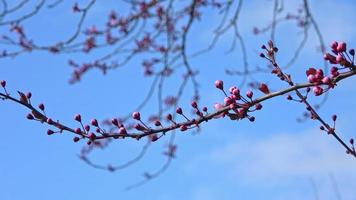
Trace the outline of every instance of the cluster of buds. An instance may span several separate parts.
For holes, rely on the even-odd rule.
[[[332,67],[330,71],[330,76],[325,76],[323,70],[321,69],[316,69],[311,67],[306,71],[306,75],[309,82],[315,84],[315,85],[313,88],[313,94],[314,92],[315,96],[318,96],[322,94],[329,89],[334,87],[335,85],[336,84],[332,82],[332,78],[333,78],[339,75],[338,69],[336,67]],[[322,85],[326,85],[327,87],[328,88],[323,88]]]
[[[349,51],[347,51],[347,46],[345,42],[339,42],[333,41],[330,46],[333,54],[327,53],[324,55],[324,59],[330,63],[333,64],[338,64],[343,67],[347,67],[352,68],[354,63],[355,50],[353,49],[349,49]]]
[[[234,111],[234,113],[224,112],[226,113],[222,113],[219,115],[215,117],[217,118],[222,117],[226,115],[230,117],[231,121],[232,120],[242,119],[246,117],[252,122],[255,121],[255,117],[251,116],[250,116],[246,113],[254,111],[254,110],[250,110],[250,107],[255,106],[255,110],[260,110],[262,109],[262,105],[259,103],[254,103],[252,99],[254,94],[253,95],[253,91],[249,90],[246,93],[246,98],[242,95],[240,93],[240,89],[235,86],[230,87],[229,90],[229,95],[225,92],[224,87],[223,81],[219,80],[215,81],[215,87],[223,92],[225,96],[224,103],[225,104],[220,104],[218,103],[214,105],[215,109],[218,111],[222,109],[228,105],[230,110]],[[263,83],[261,83],[258,88],[262,93],[266,94],[270,93],[269,89],[267,85]]]

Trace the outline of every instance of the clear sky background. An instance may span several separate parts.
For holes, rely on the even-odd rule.
[[[0,200],[15,200],[32,199],[40,200],[99,199],[201,200],[220,199],[315,199],[315,191],[321,200],[356,200],[356,160],[346,155],[344,149],[332,138],[320,132],[318,122],[309,121],[300,124],[295,119],[302,114],[304,107],[280,97],[263,104],[264,108],[256,114],[256,122],[242,121],[216,120],[204,125],[198,135],[191,132],[177,134],[178,156],[163,175],[143,186],[127,192],[124,187],[141,180],[143,172],[158,169],[166,160],[162,154],[168,138],[159,141],[150,148],[146,157],[132,167],[114,173],[93,169],[76,157],[84,143],[72,143],[72,134],[46,136],[46,126],[25,120],[27,110],[11,102],[0,102]],[[105,76],[94,70],[84,76],[82,81],[73,85],[67,84],[72,70],[67,63],[68,57],[83,61],[91,56],[77,54],[63,55],[54,55],[44,52],[34,52],[11,59],[0,59],[0,79],[7,79],[9,91],[14,94],[16,90],[33,92],[33,103],[45,103],[48,114],[72,126],[78,126],[73,120],[75,113],[81,113],[84,120],[89,121],[92,117],[103,119],[129,113],[138,103],[148,89],[149,78],[143,78],[139,59],[120,69],[111,71]],[[227,35],[211,53],[193,60],[192,67],[200,70],[199,79],[202,104],[212,109],[212,105],[223,100],[222,94],[213,87],[214,80],[223,79],[227,85],[237,85],[242,81],[240,76],[226,76],[225,68],[236,68],[241,65],[241,52],[237,51],[227,56],[223,53],[231,43],[231,35]],[[355,1],[312,0],[310,6],[327,44],[334,40],[343,40],[356,49],[356,28],[353,23],[356,18],[356,5]],[[355,78],[350,78],[331,91],[328,101],[319,113],[327,120],[333,113],[338,114],[337,131],[346,139],[356,136],[354,121]],[[246,41],[251,66],[266,64],[258,56],[259,47],[268,40],[268,35],[252,36],[252,27],[261,27],[270,21],[272,12],[273,1],[258,1],[246,1],[241,14],[240,29]],[[55,11],[44,11],[25,23],[25,28],[36,41],[53,41],[71,33],[73,15],[70,11],[70,4],[64,4]],[[93,153],[92,158],[99,163],[121,163],[138,153],[143,142],[116,141],[110,148]],[[314,31],[310,31],[308,42],[299,59],[289,71],[298,82],[306,82],[305,71],[309,66],[322,67],[322,57],[317,51],[317,39]],[[278,27],[276,38],[280,50],[279,59],[282,63],[288,60],[297,46],[301,34],[294,23],[286,23]],[[208,44],[211,39],[212,22],[218,22],[215,14],[202,19],[190,34],[190,50]],[[106,18],[107,12],[119,5],[112,1],[97,3],[88,17],[88,26]],[[286,87],[269,74],[260,74],[255,79],[270,83],[273,90]],[[174,94],[178,87],[173,79],[166,84],[165,95]],[[180,103],[181,107],[189,109],[191,93],[189,89]],[[154,100],[141,114],[146,117],[157,109]],[[301,1],[285,1],[286,10],[294,11]],[[6,29],[1,29],[0,34],[8,33]],[[322,98],[314,98],[317,103]],[[0,44],[0,49],[7,48]]]

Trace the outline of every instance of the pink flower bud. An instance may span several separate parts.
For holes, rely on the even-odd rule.
[[[310,75],[307,77],[309,82],[312,83],[316,82],[317,81],[317,77],[316,79],[315,75]]]
[[[216,80],[215,83],[215,87],[221,90],[223,90],[223,81],[219,80]]]
[[[182,131],[186,131],[187,130],[187,126],[186,125],[182,125],[181,127],[180,125],[180,130]]]
[[[133,118],[133,119],[138,120],[142,119],[140,117],[140,113],[138,112],[133,112],[132,116]]]
[[[51,135],[55,132],[53,130],[49,129],[47,131],[47,135]]]
[[[154,135],[150,135],[150,140],[153,142],[157,141],[159,139],[157,135],[155,133]]]
[[[322,80],[322,83],[327,84],[328,84],[332,81],[331,80],[329,77],[324,77]]]
[[[343,60],[343,58],[341,54],[338,54],[336,57],[336,61],[337,63],[341,63]]]
[[[240,118],[241,118],[245,117],[246,113],[246,110],[244,108],[240,108],[236,111],[239,111],[237,113],[239,117]]]
[[[233,94],[233,90],[238,88],[235,86],[233,86],[229,88],[230,95],[231,94]]]
[[[75,115],[74,119],[79,122],[81,122],[81,116],[82,115],[78,114],[76,115]]]
[[[338,52],[345,52],[346,50],[346,43],[344,42],[339,42],[336,49],[337,49]]]
[[[316,70],[315,68],[309,68],[306,72],[307,77],[308,76],[311,75],[315,75],[317,71]]]
[[[330,45],[331,48],[335,51],[337,51],[338,43],[335,41],[333,41]]]
[[[29,113],[27,116],[27,119],[32,120],[34,119],[34,116],[33,115]]]
[[[155,126],[161,126],[161,122],[157,120],[156,122],[155,120]]]
[[[316,97],[317,96],[318,96],[322,94],[323,92],[323,88],[319,87],[320,86],[315,86],[313,89],[313,91]]]
[[[96,128],[98,125],[98,121],[96,119],[92,119],[91,121],[91,125],[95,126]]]
[[[332,120],[335,121],[336,121],[337,117],[338,116],[334,114],[333,116],[332,114]]]
[[[74,137],[73,140],[75,142],[77,142],[81,139],[78,137]]]
[[[26,93],[26,96],[29,100],[32,96],[32,93],[31,92],[27,92],[29,93]]]
[[[259,103],[258,102],[255,106],[256,110],[261,110],[262,109],[262,105]]]
[[[85,125],[84,129],[88,132],[89,130],[90,132],[90,126],[89,125]]]
[[[176,113],[182,115],[183,113],[182,109],[179,107],[176,109]]]
[[[224,100],[225,105],[229,105],[235,102],[234,101],[233,99],[229,97],[225,97]]]
[[[265,94],[269,94],[270,92],[268,86],[266,84],[262,83],[263,84],[260,84],[258,89]]]
[[[317,79],[321,79],[324,75],[323,70],[319,69],[316,71],[315,77],[316,75]]]
[[[218,103],[214,104],[215,111],[216,109],[217,111],[223,108],[223,105],[222,105]]]
[[[232,90],[232,94],[236,96],[240,96],[240,90],[238,88],[234,88],[236,89]]]
[[[4,80],[3,79],[0,83],[3,88],[6,87],[6,81]]]
[[[47,118],[46,122],[51,125],[54,124],[53,120],[51,118]]]
[[[44,111],[45,107],[43,103],[42,103],[38,105],[39,109],[43,111]]]
[[[248,98],[252,98],[253,97],[253,93],[250,89],[249,91],[247,91],[246,95]]]
[[[118,126],[119,122],[118,124],[118,119],[117,118],[113,118],[111,121],[112,124],[116,126]]]
[[[172,116],[171,114],[168,114],[166,117],[167,120],[170,121],[171,121],[173,117]]]
[[[125,128],[124,127],[120,127],[119,130],[119,134],[121,135],[125,135],[127,132]]]
[[[74,130],[76,134],[81,134],[81,129],[79,128],[77,128]]]
[[[330,71],[332,74],[338,71],[338,68],[334,66],[332,67],[331,67]]]
[[[193,108],[197,108],[197,102],[195,101],[194,100],[191,104],[191,105]]]
[[[88,136],[91,141],[95,140],[96,136],[94,133],[90,133]]]
[[[140,131],[144,131],[147,129],[140,124],[138,123],[136,124],[135,124],[134,128]]]

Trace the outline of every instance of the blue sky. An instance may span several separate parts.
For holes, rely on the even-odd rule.
[[[168,138],[159,141],[152,146],[144,159],[132,167],[113,173],[93,169],[78,159],[77,155],[83,144],[72,143],[72,135],[67,134],[48,136],[44,125],[26,120],[27,110],[10,102],[0,102],[0,126],[1,130],[0,151],[0,200],[10,200],[33,199],[39,200],[88,199],[150,199],[155,200],[176,199],[199,200],[224,199],[314,199],[314,184],[320,200],[338,199],[338,193],[343,200],[356,200],[356,160],[346,155],[343,148],[332,138],[320,132],[317,123],[310,120],[299,124],[295,119],[303,113],[303,106],[288,102],[282,97],[263,104],[264,108],[256,114],[256,122],[242,121],[216,120],[204,125],[198,135],[191,132],[177,134],[176,141],[178,145],[177,157],[169,168],[162,176],[143,186],[131,191],[123,190],[126,186],[141,180],[143,172],[158,169],[164,162],[163,151]],[[151,80],[143,78],[139,59],[122,68],[111,72],[104,76],[96,70],[87,74],[79,84],[68,85],[71,69],[67,64],[68,57],[84,60],[91,56],[73,54],[60,56],[41,52],[34,52],[11,59],[0,59],[0,79],[7,79],[9,89],[13,94],[17,90],[33,92],[33,103],[45,103],[48,114],[72,126],[77,126],[72,117],[77,113],[82,113],[83,119],[87,121],[94,117],[102,119],[128,113],[139,103]],[[192,60],[192,67],[200,70],[199,79],[202,104],[207,105],[211,110],[214,103],[222,101],[223,95],[214,88],[213,82],[217,79],[223,79],[227,85],[237,85],[242,77],[228,76],[224,73],[225,69],[241,65],[241,52],[237,51],[227,56],[222,53],[231,45],[231,35],[227,35],[210,54]],[[356,30],[351,19],[356,19],[356,3],[344,0],[335,2],[331,0],[316,0],[311,2],[311,8],[319,24],[327,45],[333,40],[345,40],[349,46],[356,47]],[[353,108],[355,95],[354,78],[342,82],[330,95],[329,100],[319,113],[327,119],[334,113],[338,114],[337,129],[344,138],[355,137],[354,116]],[[262,65],[266,62],[258,58],[259,46],[267,41],[269,35],[251,36],[252,27],[265,25],[271,17],[272,1],[246,1],[241,16],[241,32],[245,36],[251,66]],[[63,4],[54,14],[45,11],[28,22],[25,27],[37,41],[51,41],[60,38],[72,28],[67,21],[72,18]],[[120,163],[130,158],[138,152],[143,143],[119,141],[107,149],[93,153],[93,159],[98,162],[105,163],[109,162]],[[306,48],[302,52],[300,58],[288,72],[295,74],[295,79],[302,83],[306,80],[304,73],[309,66],[322,67],[322,58],[316,50],[317,40],[315,33],[311,32]],[[290,56],[300,39],[293,24],[283,24],[277,31],[276,37],[280,52],[280,62],[286,61],[285,56]],[[192,30],[190,49],[206,44],[212,39],[210,23],[204,23],[204,17],[198,27]],[[115,2],[109,0],[107,4],[99,3],[88,17],[88,27],[111,9]],[[262,74],[255,77],[271,84],[271,88],[276,89],[285,87],[268,74]],[[168,96],[176,91],[176,79],[168,80],[165,91]],[[189,89],[179,105],[188,110],[191,94]],[[146,116],[156,110],[156,102],[150,102],[149,106],[141,113]],[[297,1],[285,1],[287,10],[294,8],[301,3]],[[213,14],[209,19],[213,22],[218,21]],[[2,28],[0,34],[7,33]],[[315,102],[321,99],[315,98]]]

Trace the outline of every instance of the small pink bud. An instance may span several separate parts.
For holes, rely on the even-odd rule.
[[[323,83],[325,84],[329,84],[331,81],[332,80],[328,77],[324,77],[322,80]]]
[[[306,72],[307,77],[308,76],[311,75],[315,75],[317,71],[316,70],[315,68],[309,68]]]
[[[233,90],[238,88],[235,86],[233,86],[229,88],[230,95],[231,94],[233,94]]]
[[[33,115],[29,113],[27,116],[27,119],[32,120],[34,119],[34,116]]]
[[[88,136],[91,141],[95,140],[96,136],[94,133],[90,133]]]
[[[336,59],[337,63],[341,63],[343,60],[343,58],[341,54],[338,54],[336,57]]]
[[[39,109],[43,111],[45,110],[45,107],[43,103],[42,103],[38,105]]]
[[[81,116],[82,115],[78,114],[76,115],[75,115],[74,119],[79,122],[81,122]]]
[[[121,135],[125,135],[127,132],[125,128],[124,127],[120,127],[119,130],[119,134]]]
[[[255,121],[255,117],[253,116],[252,116],[248,118],[250,120],[248,121],[254,122]]]
[[[167,120],[171,121],[173,117],[172,116],[171,114],[168,114],[166,117]]]
[[[339,42],[337,46],[337,51],[340,52],[345,52],[346,50],[346,43],[344,42]]]
[[[117,118],[113,118],[111,121],[112,124],[116,126],[118,126],[119,123]]]
[[[239,116],[239,118],[241,118],[245,117],[246,113],[246,110],[243,108],[239,108],[237,113]]]
[[[219,80],[218,80],[216,81],[215,82],[215,87],[221,90],[223,90],[223,81]]]
[[[229,105],[235,102],[234,101],[233,99],[229,97],[225,97],[224,100],[225,105]]]
[[[292,100],[293,99],[291,95],[288,95],[287,98],[287,100]]]
[[[311,75],[307,75],[309,76],[307,77],[309,82],[312,83],[313,83],[317,81],[317,77],[316,79],[315,75],[309,74]]]
[[[6,87],[6,81],[4,80],[3,79],[0,83],[3,88]]]
[[[331,48],[335,51],[337,51],[338,43],[335,41],[333,41],[330,45]]]
[[[51,125],[54,124],[53,120],[51,118],[47,118],[46,122]]]
[[[133,112],[132,116],[133,118],[133,119],[138,120],[142,119],[140,117],[140,113],[138,112]]]
[[[218,103],[214,104],[215,111],[216,109],[217,111],[223,108],[223,105],[222,105]]]
[[[147,129],[140,124],[138,123],[136,124],[135,124],[134,128],[140,131],[144,131]]]
[[[267,85],[263,83],[260,84],[258,89],[265,94],[269,94],[270,93],[269,89]]]
[[[92,119],[91,121],[91,125],[97,127],[98,125],[98,121],[96,119]]]
[[[82,132],[80,128],[77,128],[74,130],[76,134],[81,134],[81,132]]]
[[[78,137],[74,137],[73,140],[75,142],[77,142],[81,139]]]
[[[89,130],[90,132],[90,126],[89,125],[85,125],[84,129],[88,132]]]
[[[187,130],[187,126],[186,125],[182,125],[181,127],[180,125],[180,130],[182,131],[186,131]]]
[[[205,113],[206,112],[208,111],[207,107],[203,107],[202,109]]]
[[[324,75],[323,70],[319,69],[316,71],[315,77],[316,75],[317,79],[321,79]]]
[[[261,58],[265,58],[265,54],[264,53],[260,53],[259,55]]]
[[[157,120],[156,122],[155,120],[155,126],[161,126],[161,122]]]
[[[253,93],[250,89],[248,92],[247,90],[246,96],[251,99],[253,97]]]
[[[350,140],[350,144],[354,145],[352,144],[354,144],[354,139],[352,137]]]
[[[232,94],[236,96],[239,96],[240,94],[240,90],[238,88],[234,88],[236,89],[232,90]]]
[[[152,142],[154,142],[158,140],[159,139],[157,135],[155,133],[154,135],[150,135],[150,138]]]
[[[320,130],[324,131],[325,129],[325,127],[324,126],[320,126]]]
[[[315,86],[313,89],[313,91],[316,97],[317,96],[318,96],[322,94],[323,92],[323,88],[319,87],[320,86]]]
[[[27,92],[29,93],[26,93],[26,96],[29,100],[32,96],[32,93],[31,92]]]
[[[355,50],[354,49],[350,49],[349,51],[350,55],[354,56],[355,54]]]
[[[261,110],[262,109],[262,105],[259,103],[258,102],[255,106],[256,110]]]
[[[331,67],[330,71],[332,74],[338,71],[338,68],[334,66],[332,67]]]
[[[49,129],[47,131],[47,135],[51,135],[55,132],[53,130]]]
[[[333,116],[332,114],[332,120],[335,121],[336,121],[337,117],[338,116],[334,114]]]
[[[182,115],[183,113],[182,109],[179,107],[176,109],[176,113]]]
[[[197,102],[196,101],[192,101],[191,105],[193,108],[197,108]]]

